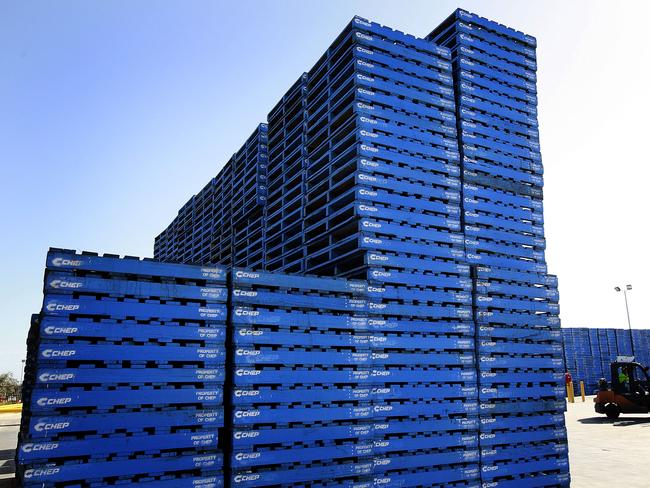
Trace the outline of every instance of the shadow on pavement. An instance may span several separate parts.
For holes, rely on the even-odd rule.
[[[600,417],[592,417],[588,418],[578,419],[579,422],[583,424],[612,424],[615,426],[621,426],[621,427],[650,423],[650,417],[644,417],[620,418],[616,420],[610,420],[605,416]]]

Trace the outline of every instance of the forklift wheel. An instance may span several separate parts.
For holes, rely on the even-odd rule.
[[[619,406],[613,403],[609,403],[605,408],[605,413],[607,417],[608,418],[613,420],[618,418],[621,412],[621,410]]]

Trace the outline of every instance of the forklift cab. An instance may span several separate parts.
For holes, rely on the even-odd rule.
[[[650,406],[650,378],[648,374],[648,368],[643,367],[641,364],[634,362],[613,362],[611,365],[611,371],[612,391],[615,393],[624,397],[633,404],[640,405]]]

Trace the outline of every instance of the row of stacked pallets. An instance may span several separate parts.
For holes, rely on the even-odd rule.
[[[620,356],[634,357],[636,361],[647,367],[650,362],[650,330],[602,328],[583,328],[563,328],[562,331],[566,368],[571,374],[573,379],[575,392],[579,394],[579,382],[583,380],[587,394],[592,394],[597,390],[599,379],[604,378],[610,382],[610,364]]]

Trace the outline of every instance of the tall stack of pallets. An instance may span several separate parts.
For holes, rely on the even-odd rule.
[[[456,96],[456,115],[462,172],[462,213],[467,263],[473,265],[475,323],[477,328],[476,356],[479,374],[479,412],[481,428],[481,477],[484,484],[494,483],[498,486],[541,486],[568,481],[567,443],[564,422],[563,361],[556,277],[548,274],[544,254],[545,245],[542,206],[542,167],[539,144],[537,116],[535,38],[459,9],[428,36],[431,40],[452,50]]]
[[[137,483],[154,487],[203,486],[222,487],[222,455],[218,445],[223,419],[223,395],[227,299],[226,275],[224,267],[205,268],[106,255],[51,249],[47,258],[43,306],[40,314],[33,317],[28,343],[28,358],[25,372],[24,405],[17,456],[18,474],[22,486],[102,486]]]

